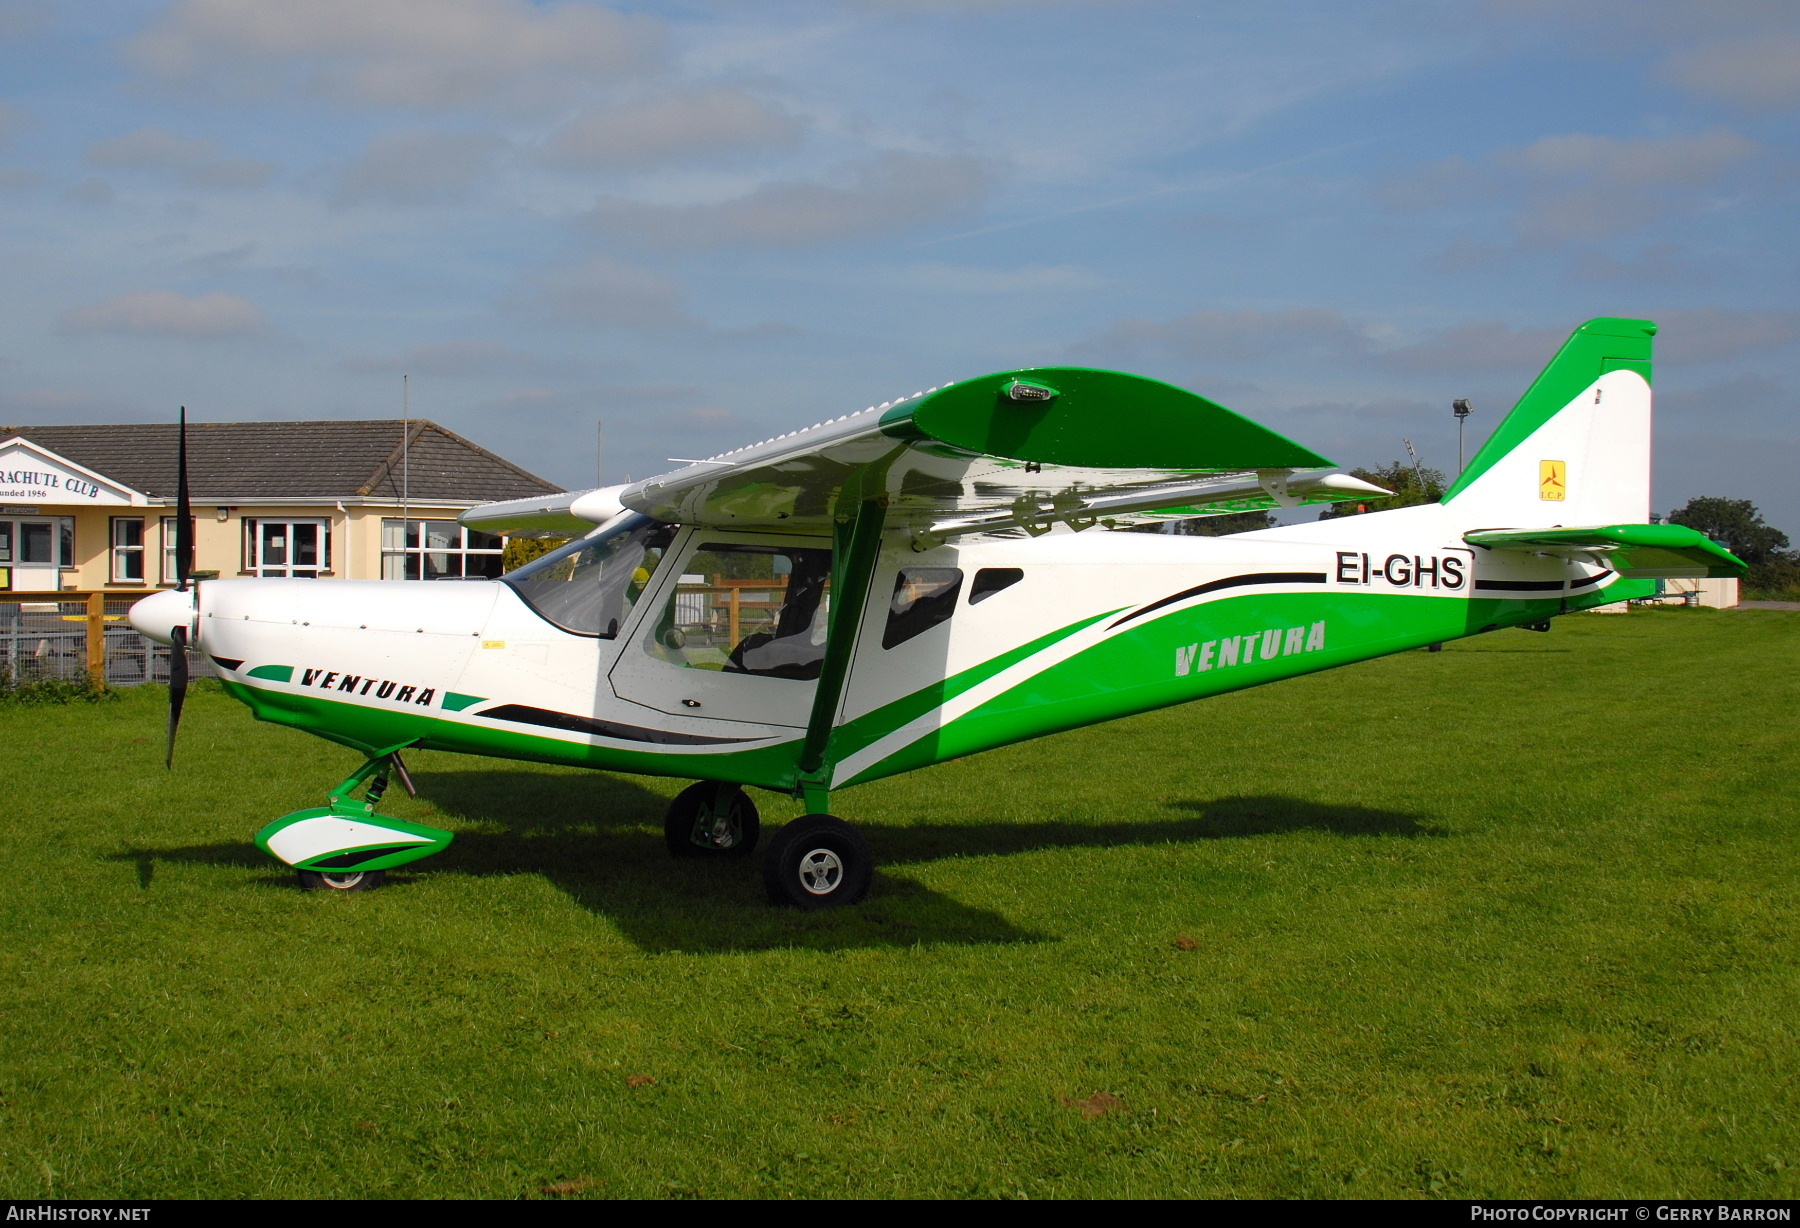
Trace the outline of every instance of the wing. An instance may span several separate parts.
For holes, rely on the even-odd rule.
[[[886,497],[888,524],[926,542],[972,532],[1042,532],[1058,521],[1081,527],[1194,515],[1209,515],[1386,495],[1381,488],[1329,471],[1333,462],[1203,397],[1145,377],[1073,366],[1003,372],[930,389],[700,462],[617,490],[619,504],[663,521],[719,527],[780,527],[822,531],[859,499]],[[506,530],[497,505],[464,514],[465,523],[495,531]],[[549,506],[554,500],[516,500],[522,524],[529,504]],[[578,496],[562,512],[573,519],[585,511]]]
[[[1625,578],[1676,578],[1743,577],[1749,568],[1732,553],[1695,530],[1676,524],[1656,525],[1624,525],[1528,530],[1481,530],[1464,534],[1465,542],[1489,549],[1515,551],[1596,562],[1609,567]]]

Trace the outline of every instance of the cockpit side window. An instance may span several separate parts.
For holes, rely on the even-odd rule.
[[[820,677],[827,638],[831,549],[767,545],[704,543],[688,559],[666,606],[645,633],[643,648],[649,655],[682,667],[805,681]]]
[[[592,536],[571,542],[501,577],[536,613],[558,627],[573,634],[601,638],[615,638],[637,599],[642,595],[678,528],[640,515],[631,517],[603,536]]]
[[[983,568],[978,570],[971,587],[969,604],[974,605],[1023,580],[1023,570],[1019,568]]]
[[[890,649],[915,637],[949,619],[955,612],[963,580],[962,570],[954,568],[914,567],[901,569],[897,575],[882,643],[883,649]]]

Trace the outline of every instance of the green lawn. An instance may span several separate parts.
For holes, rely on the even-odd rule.
[[[456,845],[363,896],[304,894],[248,841],[269,818],[313,804],[356,764],[349,751],[253,721],[216,689],[193,697],[173,774],[160,765],[164,692],[146,688],[110,704],[0,711],[10,763],[0,930],[0,1197],[539,1196],[1800,1196],[1800,979],[1796,967],[1800,613],[1673,611],[1562,618],[1547,636],[1513,630],[1018,746],[842,794],[842,815],[863,823],[882,866],[866,906],[820,917],[769,909],[755,867],[672,863],[660,837],[660,810],[681,784],[419,753],[412,761],[422,795],[386,809],[456,829]],[[759,794],[767,823],[797,813],[792,802]]]

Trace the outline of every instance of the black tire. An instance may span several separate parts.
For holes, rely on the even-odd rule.
[[[755,848],[760,836],[760,817],[754,802],[740,786],[705,780],[686,789],[674,799],[665,815],[665,839],[672,856],[716,859],[745,857]]]
[[[386,879],[386,870],[364,871],[326,872],[299,870],[297,874],[300,887],[305,890],[322,890],[330,892],[345,893],[371,890],[381,885]]]
[[[765,885],[772,903],[815,912],[860,903],[867,895],[872,881],[873,863],[871,850],[862,835],[848,823],[828,815],[808,815],[791,822],[774,836],[765,853],[763,864]]]

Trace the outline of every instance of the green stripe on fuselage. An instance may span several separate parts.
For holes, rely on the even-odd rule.
[[[1620,581],[1587,597],[1514,600],[1348,592],[1258,593],[1210,601],[1170,613],[1111,637],[1041,672],[901,749],[855,777],[859,783],[1008,744],[1495,629],[1538,622],[1558,614],[1654,592],[1653,581]],[[1228,637],[1240,640],[1236,664],[1222,665],[1220,646]],[[1244,662],[1242,638],[1256,635],[1255,660]],[[1323,646],[1307,648],[1318,623],[1324,623]],[[1187,674],[1179,673],[1178,649],[1191,654]],[[1302,631],[1297,651],[1290,651],[1289,633]],[[1271,641],[1276,655],[1264,660],[1261,647]],[[1208,643],[1215,645],[1208,658],[1201,658]]]
[[[367,706],[340,700],[225,681],[226,691],[249,707],[257,719],[294,727],[371,755],[399,745],[495,757],[652,775],[717,779],[783,791],[794,788],[800,730],[789,740],[753,749],[700,754],[689,748],[659,752],[639,751],[543,736],[466,721],[445,720],[433,714]]]

